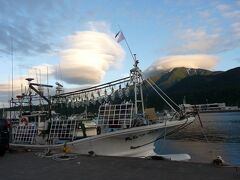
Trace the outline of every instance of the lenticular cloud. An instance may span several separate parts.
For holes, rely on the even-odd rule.
[[[218,60],[216,56],[204,55],[201,54],[197,55],[187,55],[169,56],[165,57],[158,60],[145,70],[145,72],[148,76],[149,75],[156,72],[157,71],[161,70],[165,70],[174,68],[179,67],[194,68],[198,68],[212,70],[216,65]]]
[[[109,68],[116,67],[119,65],[124,57],[124,51],[121,47],[115,40],[114,38],[109,35],[105,33],[98,32],[92,31],[85,31],[83,32],[79,32],[67,38],[68,43],[68,47],[60,53],[61,60],[60,62],[61,68],[61,72],[62,80],[70,84],[92,84],[99,83],[102,79]]]

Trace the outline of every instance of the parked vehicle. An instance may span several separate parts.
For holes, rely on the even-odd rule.
[[[0,156],[2,156],[6,153],[5,152],[9,147],[9,125],[7,120],[5,119],[0,119]]]

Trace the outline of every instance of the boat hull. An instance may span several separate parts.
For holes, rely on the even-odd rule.
[[[146,157],[149,153],[154,151],[155,147],[155,142],[160,139],[163,138],[170,133],[176,132],[180,129],[186,126],[194,121],[194,117],[179,121],[169,121],[165,123],[161,123],[145,126],[130,128],[107,133],[85,138],[73,141],[66,144],[69,151],[73,153],[84,154],[93,154],[107,156],[117,156],[140,157]],[[58,151],[63,151],[63,144],[53,145],[30,145],[10,144],[11,147],[15,148],[19,148],[38,149],[36,150],[45,149],[52,149]]]

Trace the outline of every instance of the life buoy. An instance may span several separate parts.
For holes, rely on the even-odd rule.
[[[26,117],[22,117],[21,120],[21,124],[28,125],[28,119]]]

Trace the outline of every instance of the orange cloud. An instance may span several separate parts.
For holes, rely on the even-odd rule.
[[[215,56],[205,55],[201,54],[198,54],[194,55],[183,55],[169,56],[161,58],[154,63],[149,67],[146,69],[144,73],[148,75],[157,71],[170,69],[178,67],[195,68],[199,68],[211,70],[212,69],[215,67],[218,61],[218,58]]]

